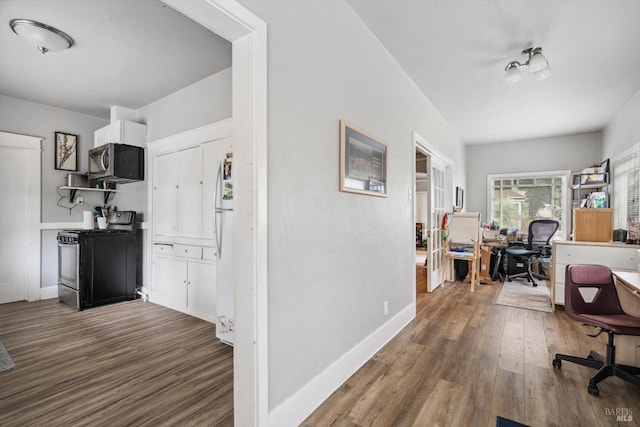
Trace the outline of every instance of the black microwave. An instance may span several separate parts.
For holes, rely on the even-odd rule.
[[[109,143],[89,150],[89,168],[88,173],[91,186],[104,182],[123,183],[144,180],[144,148],[125,144]]]

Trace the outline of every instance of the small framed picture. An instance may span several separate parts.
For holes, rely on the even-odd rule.
[[[464,198],[464,190],[460,187],[456,187],[456,202],[455,206],[458,208],[462,209],[463,208]]]
[[[55,132],[55,169],[59,170],[74,171],[78,170],[77,156],[78,146],[78,139],[77,135],[61,132]]]
[[[382,197],[387,197],[387,146],[383,141],[343,120],[340,120],[340,191],[371,195]]]

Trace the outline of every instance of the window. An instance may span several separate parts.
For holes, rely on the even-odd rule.
[[[639,200],[640,182],[639,147],[636,145],[631,151],[624,154],[617,160],[613,160],[613,191],[614,225],[615,228],[628,229],[630,221],[638,222],[640,215],[640,204]]]
[[[564,238],[567,227],[566,221],[568,206],[566,189],[570,171],[556,171],[554,172],[531,173],[500,175],[488,175],[488,184],[489,204],[490,210],[489,219],[499,224],[501,228],[509,228],[516,229],[520,233],[526,233],[530,222],[535,219],[542,218],[550,218],[555,219],[561,223],[555,238]]]

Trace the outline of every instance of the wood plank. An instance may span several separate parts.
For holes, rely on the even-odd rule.
[[[586,389],[591,369],[564,362],[561,371],[550,366],[555,352],[585,356],[592,347],[602,352],[606,337],[588,338],[586,329],[569,318],[563,310],[547,313],[494,305],[500,286],[479,286],[472,295],[465,283],[453,282],[446,288],[417,296],[417,317],[325,401],[302,425],[360,426],[369,425],[463,425],[494,426],[498,414],[534,426],[609,426],[616,421],[606,415],[607,408],[629,409],[640,415],[640,388],[613,377],[600,383],[600,397],[589,396]],[[233,425],[233,349],[215,339],[213,324],[159,306],[138,300],[77,312],[54,300],[0,305],[0,336],[17,366],[0,374],[0,425],[142,425]]]
[[[233,425],[233,349],[217,341],[213,324],[151,303],[138,300],[109,305],[78,312],[54,299],[29,303],[23,302],[0,305],[0,336],[16,365],[14,369],[0,373],[0,425],[36,425],[59,426],[92,425],[171,425],[200,424]]]
[[[500,286],[478,286],[473,295],[462,282],[449,282],[447,287],[417,297],[416,318],[374,356],[375,369],[363,374],[364,367],[348,380],[349,388],[342,387],[313,413],[303,425],[361,426],[382,425],[407,426],[437,425],[466,426],[495,426],[497,416],[503,416],[533,426],[609,426],[615,421],[605,416],[606,408],[628,408],[634,413],[640,413],[640,388],[616,378],[607,379],[601,383],[599,397],[590,396],[586,389],[589,376],[594,373],[588,368],[565,363],[560,371],[550,365],[555,352],[578,355],[587,354],[590,348],[604,346],[603,337],[590,338],[585,334],[590,331],[569,318],[563,310],[550,313],[494,305]],[[412,345],[411,350],[402,350],[408,345]],[[397,376],[405,369],[405,376]]]

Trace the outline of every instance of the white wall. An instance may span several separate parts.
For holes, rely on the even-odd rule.
[[[88,168],[88,150],[93,147],[94,131],[108,124],[110,120],[6,96],[0,95],[0,131],[43,137],[42,148],[42,223],[82,223],[82,211],[103,204],[102,193],[83,192],[84,206],[77,207],[70,211],[57,206],[59,197],[57,187],[63,185],[66,172],[54,170],[54,131],[62,131],[78,135],[78,172],[86,172]],[[158,138],[219,121],[231,117],[231,68],[202,80],[138,110],[139,121],[148,124],[148,138]],[[57,230],[42,230],[41,261],[41,288],[56,286],[57,281],[57,247],[56,240]],[[122,210],[134,210],[142,214],[143,221],[147,207],[147,180],[141,182],[122,184],[118,186],[119,191],[110,202]],[[48,295],[56,295],[52,290]]]
[[[412,136],[414,130],[433,143],[458,164],[456,178],[464,183],[463,148],[450,128],[344,1],[243,1],[244,5],[269,25],[268,67],[269,243],[269,405],[272,410],[285,402],[399,312],[412,305],[415,291],[413,286],[415,238],[415,228],[412,217],[413,203],[407,196],[413,183],[412,166],[414,151]],[[388,145],[388,198],[383,198],[339,192],[339,119],[344,119],[384,140]],[[389,301],[389,316],[383,316],[383,301]]]
[[[147,124],[147,140],[152,141],[223,120],[231,117],[231,68],[222,71],[157,100],[150,104],[141,108],[136,111],[136,121]],[[117,194],[117,200],[120,205],[146,215],[147,206],[148,164],[145,163],[145,181],[125,184],[117,187],[123,191]]]
[[[138,110],[137,115],[139,121],[147,124],[147,137],[149,141],[172,135],[230,118],[232,114],[231,95],[231,68],[228,68],[156,101]]]
[[[470,145],[466,147],[467,186],[465,190],[465,211],[480,211],[484,222],[487,218],[487,176],[493,174],[567,170],[576,171],[601,162],[600,147],[601,136],[599,132],[584,134],[491,144]]]
[[[614,158],[618,154],[629,148],[635,144],[640,142],[640,91],[630,101],[627,105],[616,114],[602,132],[602,149],[603,159],[610,158]]]
[[[78,135],[78,172],[86,172],[88,165],[88,149],[93,147],[93,132],[97,129],[108,124],[108,120],[71,111],[0,95],[0,130],[21,134],[37,136],[45,138],[42,143],[42,222],[61,222],[82,221],[82,208],[76,208],[71,211],[56,206],[59,198],[57,191],[58,186],[64,185],[64,177],[69,172],[55,170],[54,165],[55,148],[54,143],[54,132],[61,131]],[[102,200],[99,194],[83,194],[86,206],[92,206]]]
[[[109,120],[6,96],[0,95],[0,130],[20,134],[43,137],[41,160],[41,222],[46,223],[69,222],[81,222],[83,207],[78,207],[70,211],[57,206],[59,198],[57,187],[64,185],[64,177],[69,172],[55,170],[54,165],[55,148],[54,143],[54,135],[57,130],[78,135],[78,172],[85,172],[88,167],[87,150],[93,146],[93,131],[107,124]],[[57,257],[56,230],[43,230],[41,236],[41,288],[55,286],[57,282]],[[89,208],[102,203],[102,195],[88,192],[81,195],[85,198],[85,206]]]

